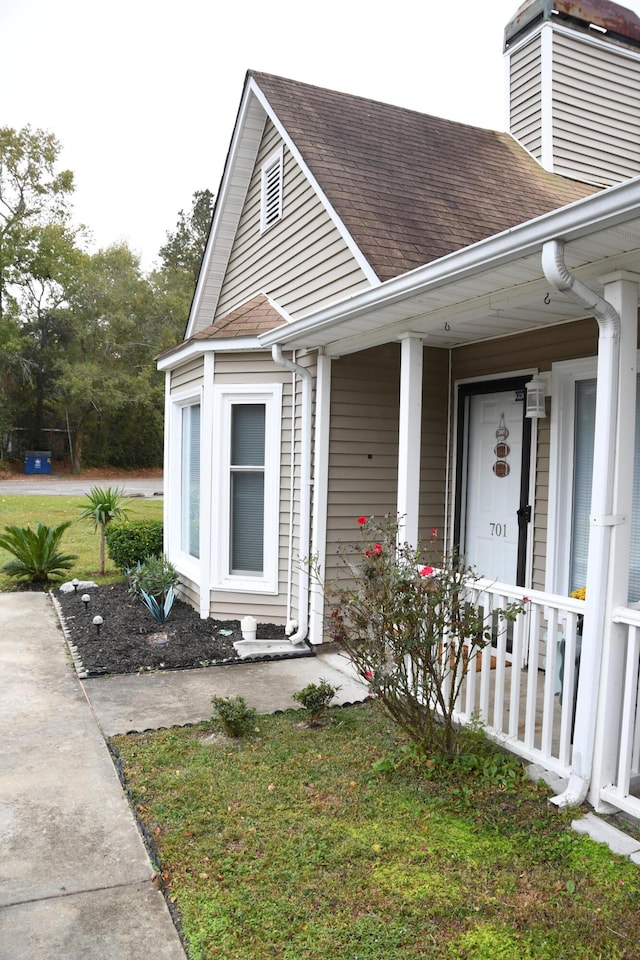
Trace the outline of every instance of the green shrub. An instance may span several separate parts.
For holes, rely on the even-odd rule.
[[[179,582],[179,577],[175,566],[162,554],[155,556],[147,556],[142,563],[138,563],[135,568],[129,572],[130,589],[132,593],[140,594],[144,592],[153,597],[160,598],[166,596],[170,589],[175,589]]]
[[[522,605],[513,601],[503,608],[485,609],[475,603],[470,588],[479,577],[455,555],[433,559],[422,549],[405,544],[398,546],[398,520],[390,515],[380,520],[363,516],[358,519],[361,542],[342,546],[339,550],[343,578],[325,585],[325,593],[332,608],[329,619],[331,634],[347,654],[360,675],[368,681],[373,692],[412,742],[428,757],[435,754],[456,755],[466,748],[454,715],[458,697],[470,666],[476,670],[478,653],[496,639],[523,611]]]
[[[318,684],[311,683],[299,691],[293,694],[293,699],[301,704],[305,710],[309,712],[309,725],[316,725],[320,723],[331,701],[340,688],[332,686],[328,681],[321,679]]]
[[[248,706],[242,696],[228,697],[215,697],[211,698],[214,709],[213,722],[222,729],[227,736],[235,738],[240,738],[248,736],[254,731],[256,720],[256,710]]]
[[[156,621],[163,623],[168,620],[174,601],[174,591],[179,582],[179,577],[175,567],[162,553],[160,556],[148,556],[142,564],[138,563],[135,568],[129,572],[130,592],[138,594]]]
[[[36,532],[29,527],[8,526],[0,537],[0,546],[12,555],[14,559],[8,561],[2,566],[2,571],[24,583],[46,584],[63,578],[64,572],[71,568],[77,556],[62,553],[58,548],[62,536],[72,521],[67,521],[53,528],[39,522]]]
[[[163,547],[163,522],[158,520],[135,520],[126,522],[113,522],[105,530],[106,543],[109,556],[121,570],[133,569],[138,563],[142,563],[148,557],[162,555]]]

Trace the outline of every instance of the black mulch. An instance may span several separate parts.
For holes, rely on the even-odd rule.
[[[53,593],[60,606],[70,642],[76,649],[87,676],[138,673],[165,669],[170,670],[209,666],[240,661],[233,646],[234,641],[242,639],[239,620],[223,621],[200,618],[199,613],[183,601],[175,600],[168,623],[157,623],[139,598],[130,594],[127,585],[123,583],[92,588],[88,593],[91,599],[86,609],[80,598],[80,593],[65,593],[56,588]],[[258,637],[266,639],[285,639],[284,627],[271,624],[258,624]],[[99,632],[92,622],[97,614],[104,619]]]

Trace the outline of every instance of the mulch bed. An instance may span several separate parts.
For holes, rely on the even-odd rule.
[[[199,613],[183,601],[175,600],[168,623],[157,623],[139,598],[130,594],[126,584],[120,583],[67,594],[55,588],[53,594],[61,609],[69,642],[77,649],[76,662],[79,670],[88,676],[111,674],[134,674],[158,670],[170,670],[203,667],[226,663],[240,662],[232,643],[242,638],[239,620],[222,621],[200,618]],[[273,624],[258,624],[258,636],[265,639],[285,639],[284,628]],[[86,609],[80,598],[82,592],[89,593],[91,599]],[[97,614],[104,620],[99,632],[92,622]]]

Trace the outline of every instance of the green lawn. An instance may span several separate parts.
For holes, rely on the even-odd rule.
[[[396,728],[374,702],[331,711],[331,722],[319,730],[305,727],[298,711],[259,718],[257,735],[250,741],[228,741],[204,725],[114,738],[135,804],[156,847],[167,894],[179,912],[191,960],[263,960],[406,960],[411,957],[478,960],[637,960],[640,937],[640,868],[570,829],[573,812],[560,812],[548,803],[548,789],[519,778],[508,787],[491,768],[463,774],[433,763],[405,764],[383,775],[372,770],[393,767],[384,758],[403,756]]]
[[[112,561],[107,558],[107,575],[101,578],[97,572],[99,568],[100,534],[94,531],[91,522],[78,520],[82,507],[86,505],[84,497],[56,496],[0,495],[0,531],[11,525],[37,527],[39,521],[53,527],[67,520],[74,521],[62,537],[61,548],[62,552],[79,555],[69,578],[90,579],[100,583],[111,582],[121,578],[121,572],[116,569]],[[141,498],[132,498],[128,501],[129,519],[162,519],[163,509],[163,500],[148,500]],[[0,590],[10,590],[15,588],[15,582],[0,572]],[[10,556],[0,548],[0,567]]]

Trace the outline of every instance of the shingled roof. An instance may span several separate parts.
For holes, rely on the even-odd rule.
[[[250,336],[254,337],[269,330],[276,328],[286,322],[282,315],[275,309],[265,295],[260,294],[231,311],[223,317],[194,334],[192,340],[227,338],[231,337]]]
[[[596,187],[546,172],[509,134],[484,129],[254,71],[250,72],[318,183],[380,280],[389,279],[597,191]]]

